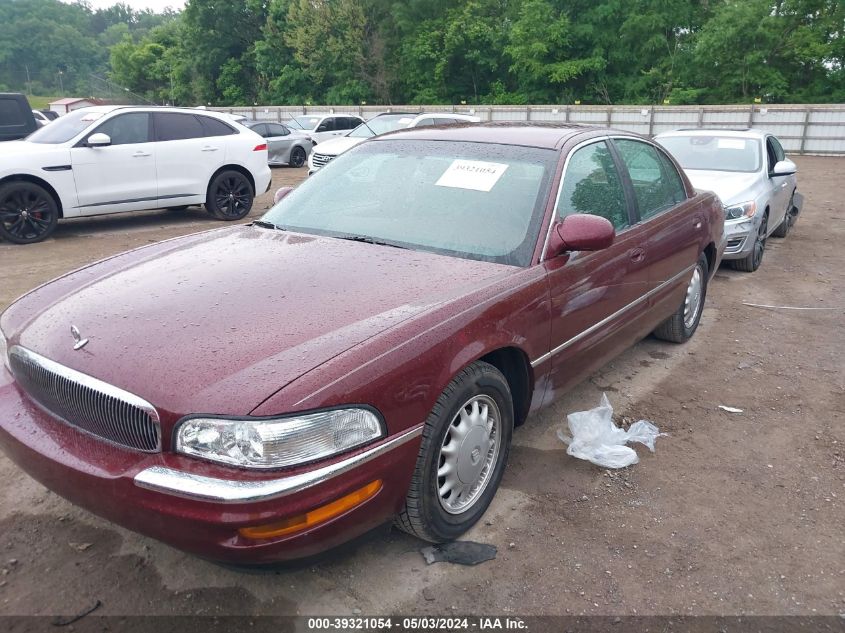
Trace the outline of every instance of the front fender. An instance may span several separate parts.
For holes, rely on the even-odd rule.
[[[462,368],[493,351],[508,347],[519,349],[530,361],[549,351],[550,308],[547,281],[541,266],[521,270],[481,290],[435,307],[376,336],[339,355],[300,377],[256,408],[251,415],[274,415],[287,412],[355,403],[372,405],[384,415],[390,434],[401,432],[425,420],[442,391]]]

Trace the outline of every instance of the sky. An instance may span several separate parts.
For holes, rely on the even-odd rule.
[[[183,9],[186,0],[88,0],[89,4],[95,9],[107,8],[121,1],[136,10],[151,9],[159,13],[167,7],[175,9]],[[71,4],[74,0],[62,0]]]

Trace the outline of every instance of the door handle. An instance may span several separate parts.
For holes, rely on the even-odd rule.
[[[635,263],[641,263],[645,258],[645,252],[643,248],[634,248],[629,254],[631,261]]]
[[[206,152],[211,152],[218,151],[219,148],[210,146],[205,146],[207,147],[203,147],[201,151]]]
[[[138,158],[143,157],[147,157],[151,156],[151,154],[146,152],[139,151],[135,153],[131,156]]]

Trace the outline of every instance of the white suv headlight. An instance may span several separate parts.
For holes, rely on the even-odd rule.
[[[268,469],[300,465],[341,453],[370,442],[384,436],[384,427],[378,415],[368,408],[354,407],[281,417],[239,419],[207,417],[188,417],[177,427],[176,452],[216,462],[247,468]]]

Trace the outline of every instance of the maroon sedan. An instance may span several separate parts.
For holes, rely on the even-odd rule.
[[[459,537],[484,514],[502,478],[515,425],[651,331],[661,339],[683,343],[698,327],[707,287],[723,253],[723,209],[715,195],[695,192],[672,158],[656,144],[630,133],[575,126],[491,124],[403,131],[370,140],[337,158],[252,224],[172,239],[109,258],[37,288],[13,304],[0,318],[0,445],[20,467],[65,498],[129,528],[205,557],[228,561],[258,563],[302,557],[327,549],[392,519],[403,529],[426,540],[443,541]]]

